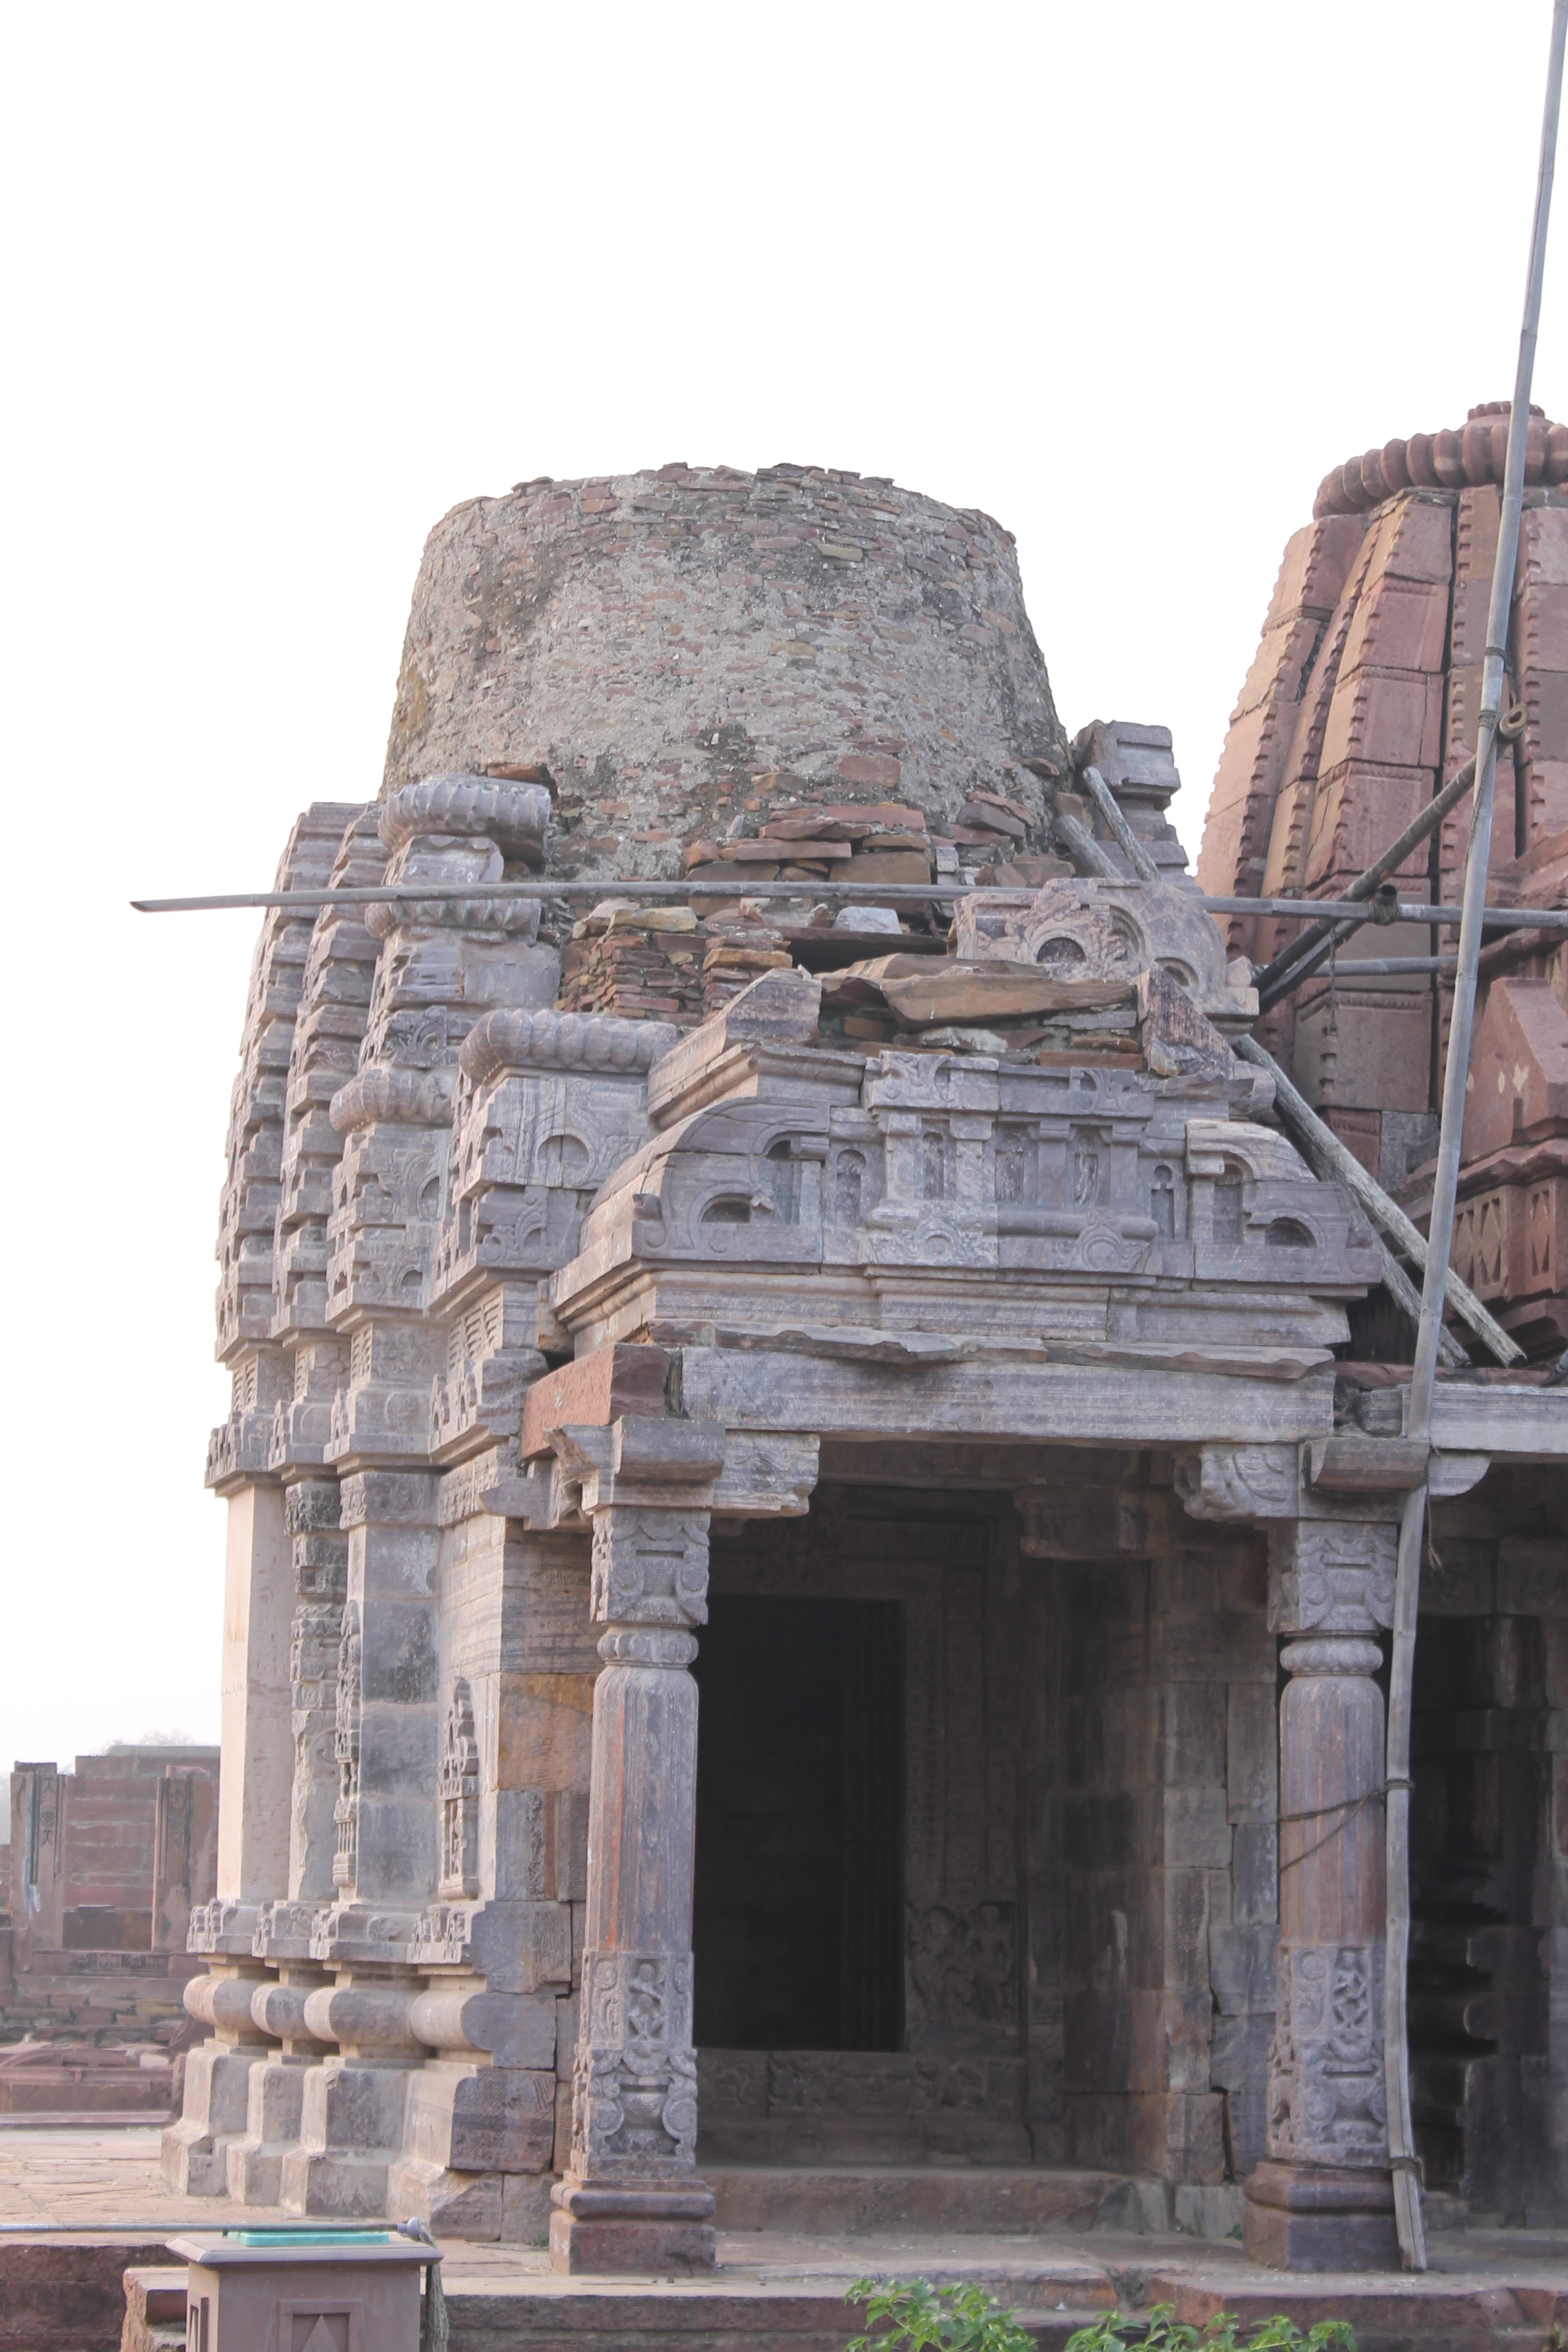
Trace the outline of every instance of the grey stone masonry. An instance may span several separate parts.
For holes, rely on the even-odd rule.
[[[192,1912],[190,2012],[209,2027],[163,2151],[172,2185],[326,2216],[416,2212],[443,2234],[531,2241],[566,2271],[703,2269],[713,2261],[713,2176],[725,2163],[1073,2164],[1143,2176],[1152,2211],[1235,2210],[1268,2260],[1383,2260],[1390,2170],[1374,2054],[1381,2031],[1381,1651],[1406,1445],[1396,1368],[1349,1363],[1350,1319],[1382,1265],[1354,1203],[1310,1172],[1272,1118],[1271,1085],[1233,1051],[1258,998],[1183,872],[1164,813],[1176,772],[1164,730],[1107,723],[1081,735],[1167,878],[1077,877],[1041,848],[1047,783],[1072,777],[1005,531],[885,484],[785,466],[757,476],[682,467],[476,500],[437,527],[420,569],[382,799],[307,811],[281,868],[329,903],[268,913],[247,1012],[220,1219],[219,1350],[234,1385],[208,1473],[228,1512],[216,1894]],[[1441,1998],[1422,2094],[1455,2176],[1490,2194],[1517,2115],[1550,2182],[1565,2126],[1563,1872],[1561,1486],[1568,1391],[1443,1385],[1434,1408],[1439,1507],[1434,1610],[1528,1629],[1477,1639],[1458,1768],[1418,1798],[1429,1964],[1492,1977],[1458,2065]],[[793,907],[563,908],[558,878],[783,870],[802,886]],[[914,867],[952,877],[953,903],[904,918],[874,892]],[[833,865],[853,865],[871,895],[848,930],[811,896]],[[413,895],[359,908],[336,894],[386,880]]]

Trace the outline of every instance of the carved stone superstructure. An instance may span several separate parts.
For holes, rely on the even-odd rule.
[[[456,894],[265,919],[224,1200],[220,1330],[236,1391],[210,1469],[230,1508],[223,1838],[190,2008],[214,2027],[165,2148],[171,2180],[322,2214],[418,2210],[448,2233],[547,2241],[563,2270],[702,2268],[714,2259],[714,2175],[731,2161],[1085,2163],[1197,2189],[1255,2175],[1247,2228],[1269,2259],[1375,2261],[1386,2252],[1389,2163],[1372,2053],[1381,2032],[1380,1631],[1388,1624],[1403,1444],[1334,1360],[1381,1264],[1359,1214],[1271,1123],[1269,1087],[1231,1051],[1258,1002],[1188,881],[1163,813],[1175,777],[1163,730],[1100,725],[1083,738],[1169,879],[1079,879],[1041,851],[1042,778],[1070,765],[996,527],[840,478],[665,473],[464,508],[437,532],[416,602],[384,799],[302,818],[283,869],[294,881],[457,886]],[[801,901],[710,912],[684,980],[657,941],[692,938],[687,909],[551,904],[563,872],[781,865],[799,844]],[[1552,1398],[1463,1424],[1439,1394],[1440,1492],[1459,1497],[1501,1453],[1542,1459],[1558,1444]],[[991,881],[931,919],[875,908],[880,857],[953,874],[984,839],[1011,845]],[[873,895],[849,929],[813,916],[811,848],[834,842]],[[793,702],[750,703],[753,639],[788,622]],[[719,541],[732,524],[761,586],[733,582]],[[644,702],[649,631],[685,601]],[[835,699],[854,662],[869,707]]]

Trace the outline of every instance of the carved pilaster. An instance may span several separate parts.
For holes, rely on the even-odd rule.
[[[697,2110],[690,1948],[698,1693],[689,1670],[698,1647],[691,1629],[706,1622],[709,1514],[692,1502],[693,1424],[676,1424],[668,1476],[672,1508],[647,1499],[656,1441],[643,1437],[635,1486],[611,1473],[589,1481],[595,1498],[627,1491],[636,1500],[601,1499],[593,1517],[593,1615],[606,1627],[598,1647],[605,1667],[595,1685],[589,1838],[590,1863],[581,2021],[574,2069],[571,2168],[555,2190],[550,2249],[555,2268],[573,2271],[699,2269],[713,2263],[712,2195],[695,2172]],[[708,1433],[710,1475],[722,1456]]]
[[[340,1527],[339,1481],[329,1477],[303,1481],[289,1487],[285,1519],[291,1538],[295,1594],[290,1664],[294,1760],[290,1838],[289,1905],[331,1901],[333,1888],[334,1809],[339,1789],[334,1748],[340,1654],[347,1584],[348,1538]],[[308,1952],[308,1939],[289,1957],[303,1958]]]
[[[1369,1522],[1287,1520],[1270,1527],[1270,1624],[1291,1636],[1281,1661],[1290,1677],[1280,1704],[1280,1924],[1276,2031],[1269,2049],[1268,2155],[1247,2183],[1246,2246],[1252,2260],[1289,2269],[1373,2269],[1397,2263],[1384,2079],[1384,1704],[1377,1681],[1383,1649],[1373,1636],[1393,1618],[1395,1538],[1393,1527]]]

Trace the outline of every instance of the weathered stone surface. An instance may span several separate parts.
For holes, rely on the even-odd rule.
[[[855,791],[900,793],[932,820],[954,821],[976,785],[1040,805],[1023,758],[1045,753],[1066,766],[1066,746],[1020,593],[1011,537],[988,519],[855,476],[785,466],[755,474],[673,467],[605,480],[531,484],[458,508],[431,534],[415,595],[387,758],[388,790],[445,769],[498,770],[520,760],[548,761],[568,824],[557,871],[677,873],[682,844],[728,832],[758,784],[770,801],[810,795],[836,816]],[[859,684],[847,710],[838,683],[847,661]],[[621,812],[609,825],[595,813],[611,799]]]

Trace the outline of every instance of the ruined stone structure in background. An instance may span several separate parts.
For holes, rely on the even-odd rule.
[[[1270,1123],[1271,1084],[1234,1054],[1257,999],[1183,872],[1169,734],[1121,723],[1065,741],[999,528],[853,476],[670,469],[475,502],[437,528],[419,577],[381,801],[308,809],[283,855],[283,883],[458,885],[456,895],[265,918],[246,1023],[220,1231],[219,1342],[234,1392],[209,1467],[230,1514],[217,1892],[193,1922],[192,2013],[211,2025],[164,2149],[174,2184],[319,2214],[419,2210],[449,2233],[542,2240],[570,2270],[701,2267],[734,2165],[800,2165],[1076,2167],[1079,2208],[1237,2220],[1270,2260],[1378,2262],[1394,2250],[1382,2078],[1381,1635],[1389,1623],[1402,1477],[1396,1376],[1336,1362],[1380,1265],[1359,1215]],[[1535,1577],[1534,1626],[1494,1644],[1484,1710],[1544,1709],[1563,1580],[1550,1545],[1568,1409],[1555,1393],[1441,1386],[1437,1609]],[[1485,2114],[1517,2131],[1515,2171],[1475,2178],[1519,2212],[1561,2210],[1553,2063],[1539,2032]],[[1093,761],[1163,878],[1079,877],[1051,847],[1046,794]],[[1552,1865],[1545,1748],[1521,1741],[1506,1820],[1517,1883]],[[1511,2017],[1545,2017],[1553,1961],[1534,1925],[1519,1927]],[[730,881],[732,899],[639,907],[617,876]],[[498,881],[605,877],[599,906],[494,897]],[[877,888],[941,877],[971,894],[900,919]],[[1484,1772],[1433,1833],[1462,1878]],[[753,877],[799,884],[792,901],[745,899]],[[836,919],[813,887],[866,884]]]
[[[216,1886],[218,1750],[193,1747],[126,1746],[75,1759],[75,1770],[61,1772],[53,1762],[19,1763],[10,1776],[9,1880],[0,1941],[0,2043],[30,2038],[103,2045],[184,2040],[183,1985],[195,1970],[186,1950],[190,1910],[209,1901]]]

